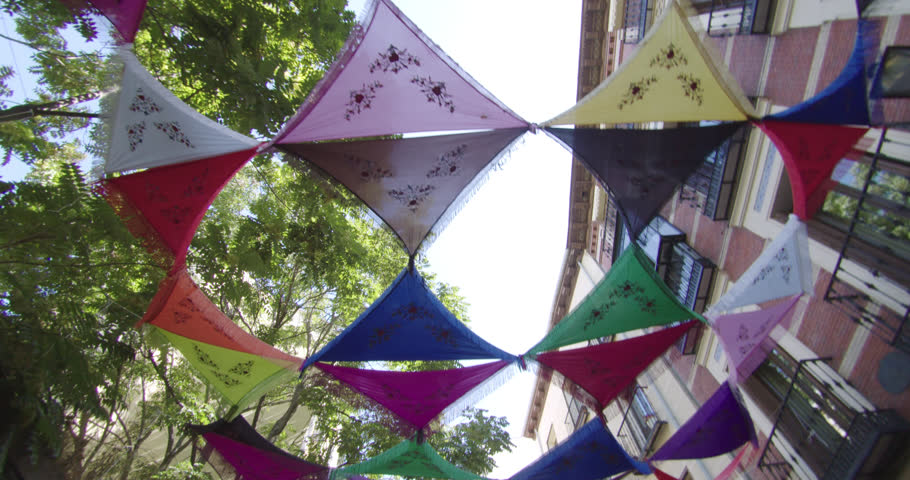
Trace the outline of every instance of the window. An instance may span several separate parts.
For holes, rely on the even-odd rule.
[[[638,458],[643,458],[650,454],[654,441],[660,429],[665,423],[659,419],[650,402],[640,386],[636,386],[632,395],[621,425],[618,432],[617,438],[629,454]]]
[[[709,34],[713,36],[721,36],[747,34],[759,34],[768,33],[773,17],[773,0],[693,0],[693,6],[701,16]]]
[[[626,0],[624,7],[623,27],[624,29],[624,43],[629,44],[636,44],[644,37],[648,24],[648,16],[650,9],[648,0]]]
[[[553,449],[557,444],[557,440],[554,426],[551,424],[549,431],[546,442],[547,448],[548,451]]]

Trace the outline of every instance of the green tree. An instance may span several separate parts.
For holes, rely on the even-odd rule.
[[[0,105],[0,141],[8,160],[13,154],[35,166],[29,179],[0,185],[0,263],[7,267],[0,279],[0,343],[4,380],[2,402],[13,421],[0,432],[0,464],[7,472],[51,465],[68,478],[203,478],[198,466],[183,460],[192,441],[181,425],[213,421],[228,410],[173,349],[132,329],[164,276],[101,199],[92,194],[76,164],[91,149],[70,135],[98,123],[81,103],[108,90],[116,66],[102,53],[73,51],[63,32],[74,30],[97,45],[99,25],[83,11],[75,15],[56,0],[0,0],[15,20],[18,34],[32,49],[39,85],[22,106]],[[276,347],[305,357],[325,345],[386,288],[407,260],[394,235],[374,222],[360,202],[300,162],[263,156],[244,168],[219,197],[194,238],[188,263],[194,276],[212,300],[239,325]],[[134,49],[142,62],[169,88],[197,110],[241,132],[271,136],[295,110],[343,42],[354,17],[339,0],[303,0],[287,3],[193,0],[151,5]],[[393,421],[366,407],[352,394],[333,395],[307,378],[270,392],[247,410],[258,430],[278,444],[312,460],[327,461],[335,451],[348,461],[359,461],[401,441]],[[490,470],[493,454],[510,448],[503,419],[472,411],[464,422],[435,434],[429,439],[454,463],[479,473]],[[452,286],[434,284],[443,302],[464,319],[465,303]],[[304,438],[305,426],[291,422],[301,407],[315,413],[314,434]],[[0,99],[9,97],[16,71],[0,69]],[[157,459],[142,455],[153,439],[165,446]],[[392,366],[411,369],[437,368],[454,364],[429,362]],[[265,422],[263,412],[278,410],[277,419]],[[23,112],[39,115],[22,119]]]

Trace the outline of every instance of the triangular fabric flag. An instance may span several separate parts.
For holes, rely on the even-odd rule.
[[[565,317],[537,344],[527,353],[534,354],[557,349],[564,346],[632,330],[693,319],[705,320],[698,314],[681,304],[674,294],[656,274],[653,265],[644,252],[637,245],[631,244],[613,265],[601,281],[576,308]]]
[[[109,149],[106,156],[105,171],[111,172],[149,168],[187,162],[255,148],[259,142],[236,132],[198,113],[170,92],[153,77],[127,48],[121,48],[119,54],[124,64],[124,72],[111,126]]]
[[[358,464],[342,467],[331,472],[331,480],[345,479],[358,474],[387,474],[408,477],[421,477],[437,479],[466,480],[480,480],[484,477],[460,469],[445,460],[427,443],[419,443],[414,440],[407,440],[377,456]]]
[[[806,225],[795,216],[791,214],[787,223],[774,240],[767,246],[753,263],[736,281],[734,285],[725,292],[721,298],[708,309],[704,316],[712,318],[741,306],[757,304],[801,293],[812,294],[814,286],[812,263],[809,254],[808,232]]]
[[[536,357],[536,361],[555,370],[583,389],[595,399],[598,406],[601,410],[634,381],[638,375],[697,323],[693,321],[671,328],[629,339],[574,349],[541,353]]]
[[[348,327],[317,353],[306,359],[303,369],[316,361],[377,361],[499,359],[511,362],[516,361],[517,357],[501,350],[490,344],[471,331],[448,310],[431,291],[424,280],[415,269],[405,268],[386,291]]]
[[[685,424],[680,427],[658,450],[649,460],[653,461],[709,458],[735,450],[747,442],[758,444],[752,421],[748,411],[740,403],[729,382],[725,382],[718,389]]]
[[[672,195],[678,185],[682,184],[705,160],[708,155],[719,147],[744,124],[738,122],[702,127],[687,127],[657,130],[611,129],[578,128],[574,129],[548,128],[547,132],[553,135],[580,159],[585,166],[612,195],[626,220],[631,238],[636,238]]]
[[[246,480],[326,480],[329,475],[328,467],[311,463],[296,457],[280,449],[258,434],[246,421],[242,416],[237,416],[231,421],[220,420],[208,425],[188,425],[189,430],[205,439],[207,446],[202,449],[202,455],[223,478],[240,478]]]
[[[317,140],[380,136],[392,134],[428,131],[472,130],[527,127],[528,123],[505,106],[467,74],[388,0],[372,1],[362,23],[354,28],[348,41],[335,62],[301,107],[276,136],[274,143],[294,143]]]
[[[368,370],[336,366],[317,362],[314,366],[385,407],[418,429],[425,427],[443,411],[470,391],[490,378],[510,364],[504,361],[499,361],[476,366],[443,370],[409,372]]]
[[[655,121],[674,122],[688,122],[705,120],[728,121],[742,121],[753,115],[753,109],[729,73],[722,73],[723,66],[719,66],[712,60],[676,2],[670,2],[670,6],[649,32],[632,57],[569,110],[546,122],[544,126],[572,124],[583,125],[634,123]]]
[[[184,265],[188,249],[199,225],[210,205],[228,182],[256,152],[255,148],[185,163],[150,169],[135,173],[101,180],[99,190],[133,235],[140,239],[149,252],[161,259],[161,263],[176,269]]]
[[[773,121],[763,121],[756,124],[773,142],[780,153],[787,171],[792,191],[794,213],[803,220],[809,220],[824,202],[828,189],[826,184],[834,168],[866,132],[869,128],[851,127],[836,125],[814,124]]]
[[[814,96],[784,111],[763,118],[763,120],[840,125],[869,125],[870,121],[867,96],[866,95],[865,62],[867,54],[874,55],[877,41],[872,22],[859,19],[853,52],[846,65],[837,78],[826,88]]]
[[[137,326],[147,323],[166,331],[197,341],[216,346],[267,358],[291,370],[297,370],[302,363],[302,359],[280,351],[240,328],[220,311],[191,279],[184,268],[168,276],[162,283],[147,312]]]
[[[744,446],[731,462],[719,475],[714,478],[714,480],[727,480],[731,478],[742,461],[746,453],[750,449]]]
[[[89,3],[96,8],[107,18],[111,21],[121,37],[122,43],[133,43],[135,35],[140,25],[143,14],[146,7],[147,0],[88,0]]]
[[[284,144],[279,147],[305,159],[331,175],[355,194],[384,220],[401,239],[409,253],[415,253],[423,240],[447,211],[456,211],[466,195],[459,198],[462,192],[471,192],[470,186],[496,164],[496,160],[526,129],[506,129],[486,132],[401,139],[291,144]]]
[[[790,314],[799,299],[798,294],[779,304],[759,311],[726,315],[713,319],[713,327],[721,341],[733,368],[731,374],[734,379],[746,379],[764,360],[776,343],[768,338],[772,330]]]
[[[675,477],[664,472],[652,466],[653,467],[651,467],[655,476],[658,480],[680,480]]]
[[[631,469],[646,475],[652,472],[646,463],[635,460],[625,452],[600,419],[596,417],[574,433],[563,443],[554,448],[538,460],[512,476],[510,480],[541,480],[560,479],[589,480],[602,479]]]
[[[254,401],[278,385],[296,378],[297,369],[283,361],[204,343],[155,327],[151,327],[152,331],[160,333],[183,354],[184,358],[195,368],[198,373],[235,407],[234,412]]]

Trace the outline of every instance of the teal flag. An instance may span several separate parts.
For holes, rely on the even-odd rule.
[[[419,443],[413,440],[407,440],[385,452],[361,463],[337,469],[331,473],[331,480],[341,480],[355,475],[376,474],[386,474],[407,477],[460,480],[485,480],[480,476],[460,469],[443,459],[428,443]]]
[[[541,352],[555,350],[564,346],[641,328],[663,325],[695,318],[705,322],[703,317],[681,304],[675,295],[655,273],[653,263],[637,245],[632,244],[612,266],[604,278],[575,309],[564,318],[536,345],[528,353],[533,355]]]

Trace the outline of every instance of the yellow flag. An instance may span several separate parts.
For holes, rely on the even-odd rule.
[[[655,121],[676,122],[690,122],[706,120],[727,121],[744,121],[753,110],[737,84],[725,81],[719,69],[724,67],[715,65],[678,5],[674,1],[642,43],[635,55],[569,110],[546,122],[545,126],[572,124],[577,125],[592,125],[604,123],[635,123]]]

